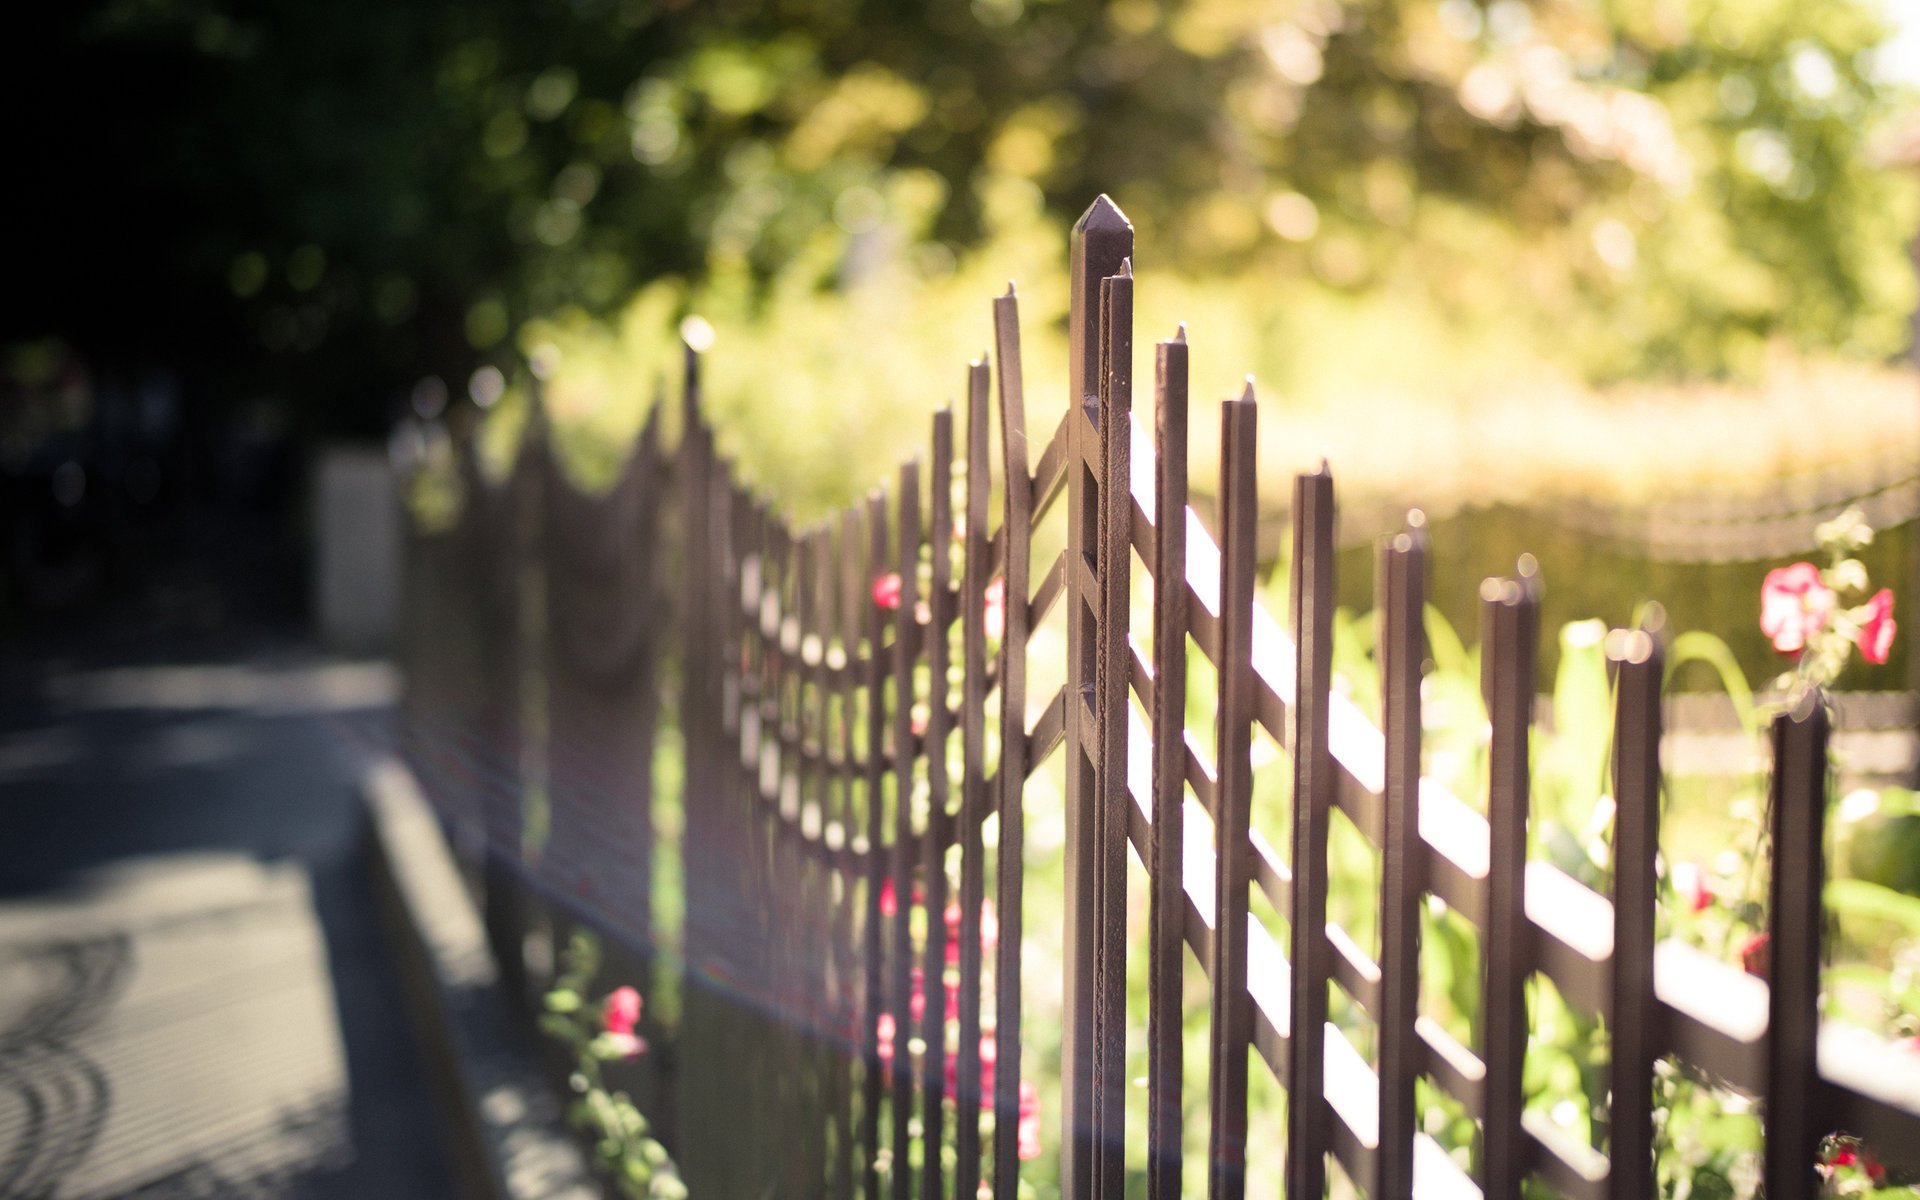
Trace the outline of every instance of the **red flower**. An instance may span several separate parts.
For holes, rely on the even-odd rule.
[[[1676,892],[1689,900],[1692,911],[1697,913],[1705,910],[1714,903],[1715,898],[1707,883],[1706,876],[1697,864],[1682,862],[1673,867],[1673,884]]]
[[[1835,1168],[1854,1167],[1864,1172],[1872,1183],[1878,1185],[1885,1177],[1885,1168],[1874,1158],[1855,1142],[1841,1142],[1831,1149],[1821,1165],[1827,1168],[1826,1174],[1830,1176]]]
[[[901,604],[902,586],[901,577],[896,573],[889,573],[876,578],[872,586],[872,596],[874,604],[882,609],[897,610]]]
[[[1894,597],[1890,589],[1882,588],[1868,602],[1868,615],[1856,636],[1856,643],[1867,663],[1884,664],[1888,659],[1893,638],[1897,629],[1893,614]]]
[[[1752,935],[1743,942],[1738,951],[1743,969],[1749,974],[1762,979],[1767,979],[1769,968],[1769,950],[1770,938],[1768,933],[1763,931]]]
[[[641,1014],[642,1000],[637,990],[629,986],[622,986],[608,995],[603,1005],[603,1021],[606,1032],[617,1035],[631,1035]]]
[[[889,878],[883,880],[880,887],[878,903],[880,912],[883,916],[891,917],[897,914],[897,894],[893,880]]]
[[[1803,561],[1769,571],[1763,583],[1760,627],[1779,653],[1797,657],[1804,649],[1807,639],[1824,628],[1836,601],[1834,593],[1821,582],[1819,571],[1812,563]]]

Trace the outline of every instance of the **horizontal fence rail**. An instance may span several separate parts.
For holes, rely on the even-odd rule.
[[[658,987],[667,944],[678,950],[684,1013],[641,1097],[667,1114],[694,1194],[868,1197],[1014,1196],[1052,1100],[1064,1196],[1121,1196],[1141,1161],[1149,1197],[1181,1195],[1188,1115],[1205,1111],[1208,1195],[1245,1195],[1254,1069],[1287,1091],[1284,1176],[1289,1197],[1324,1195],[1334,1168],[1370,1196],[1519,1196],[1530,1179],[1577,1199],[1654,1195],[1655,1076],[1662,1059],[1760,1102],[1768,1197],[1814,1196],[1820,1139],[1836,1129],[1865,1137],[1888,1165],[1920,1170],[1920,1059],[1820,1017],[1824,817],[1830,780],[1828,707],[1817,694],[1772,722],[1770,982],[1658,936],[1663,651],[1657,629],[1616,630],[1606,644],[1614,682],[1610,895],[1527,856],[1541,583],[1529,560],[1481,589],[1489,786],[1482,810],[1422,773],[1427,533],[1417,513],[1378,544],[1379,725],[1333,684],[1336,488],[1326,465],[1294,481],[1290,597],[1284,625],[1256,600],[1257,422],[1254,388],[1222,405],[1219,507],[1210,527],[1187,497],[1189,347],[1184,329],[1154,346],[1149,416],[1134,405],[1133,228],[1103,196],[1073,233],[1066,412],[1043,446],[1028,445],[1017,297],[992,302],[992,353],[958,373],[964,411],[935,414],[927,454],[847,511],[799,528],[747,487],[705,414],[697,357],[688,352],[673,436],[659,402],[610,493],[588,496],[565,479],[536,420],[503,484],[462,458],[460,514],[409,535],[405,745],[485,886],[496,945],[517,966],[530,927],[583,921],[612,937],[631,976]],[[1058,756],[1066,780],[1060,1094],[1043,1104],[1021,1042],[1033,779]],[[1538,977],[1609,1033],[1604,1138],[1574,1139],[1526,1107],[1530,981]],[[1465,922],[1481,947],[1473,1045],[1422,1014],[1422,915],[1437,907]],[[1329,916],[1336,824],[1371,847],[1377,933],[1359,938]],[[1254,808],[1254,741],[1270,739],[1288,759],[1289,820],[1263,830]],[[1421,1096],[1431,1087],[1476,1123],[1477,1151],[1465,1166],[1429,1136]],[[1184,1089],[1190,979],[1207,992],[1205,1097]],[[656,757],[669,732],[682,749],[678,828],[661,835]],[[662,928],[658,871],[676,858],[680,933]],[[1129,875],[1145,879],[1145,936],[1129,935]],[[1128,1077],[1127,1037],[1145,1029],[1144,1095]],[[1058,513],[1066,547],[1036,561],[1037,532]],[[1144,954],[1145,1012],[1129,1005],[1129,963]],[[1144,1104],[1144,1155],[1127,1147],[1131,1103]],[[1063,608],[1064,655],[1036,635]],[[1196,722],[1190,667],[1213,682]]]

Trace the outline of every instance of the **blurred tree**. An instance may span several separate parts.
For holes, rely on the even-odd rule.
[[[523,320],[568,307],[607,313],[650,278],[701,273],[764,281],[834,238],[840,279],[898,253],[936,273],[982,233],[984,196],[1012,181],[1037,189],[1060,222],[1106,189],[1143,225],[1143,245],[1194,273],[1252,268],[1344,289],[1416,288],[1462,320],[1503,320],[1554,344],[1591,375],[1747,369],[1771,338],[1874,357],[1901,346],[1913,288],[1903,244],[1913,220],[1907,185],[1868,163],[1864,138],[1897,99],[1872,71],[1884,27],[1872,0],[1371,0],[418,0],[89,0],[23,11],[9,81],[16,268],[0,339],[57,334],[92,355],[189,357],[246,385],[309,399],[314,421],[371,428],[384,418],[380,387],[430,371],[460,381],[480,360],[505,357]]]

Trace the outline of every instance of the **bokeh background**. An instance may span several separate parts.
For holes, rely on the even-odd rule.
[[[165,603],[212,629],[246,606],[295,619],[310,603],[311,463],[331,443],[379,440],[415,412],[483,413],[505,443],[537,390],[583,483],[608,479],[687,327],[713,332],[713,397],[735,454],[765,489],[807,514],[847,500],[924,439],[926,412],[959,392],[964,362],[987,345],[987,299],[1017,280],[1030,321],[1029,375],[1059,378],[1066,227],[1097,192],[1110,192],[1138,227],[1141,348],[1189,323],[1197,397],[1224,396],[1257,379],[1273,556],[1287,472],[1327,455],[1343,487],[1353,603],[1366,600],[1365,540],[1414,503],[1439,521],[1440,593],[1470,606],[1473,582],[1530,546],[1545,562],[1552,617],[1627,619],[1640,596],[1666,597],[1679,624],[1722,631],[1757,678],[1773,665],[1752,621],[1760,572],[1811,545],[1812,509],[1862,495],[1883,528],[1912,516],[1920,399],[1912,367],[1920,7],[1903,0],[929,0],[375,2],[371,0],[94,0],[16,13],[7,71],[8,261],[0,314],[0,485],[5,488],[0,627],[21,631],[145,587],[184,556],[229,585],[178,588]],[[1915,570],[1903,537],[1881,539],[1874,577],[1904,585]],[[1211,421],[1196,421],[1196,487],[1210,488]],[[1899,651],[1865,686],[1902,685],[1910,669]]]

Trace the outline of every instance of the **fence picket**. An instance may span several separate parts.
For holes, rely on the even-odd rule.
[[[1617,671],[1614,764],[1615,801],[1613,983],[1609,1020],[1611,1039],[1609,1127],[1611,1142],[1608,1194],[1611,1200],[1633,1200],[1654,1194],[1653,1072],[1656,1058],[1654,964],[1660,810],[1663,650],[1653,631],[1641,630],[1615,635],[1607,649]]]
[[[971,1200],[979,1190],[981,1171],[980,1113],[982,1093],[980,1042],[982,1034],[983,914],[986,902],[984,850],[981,827],[987,813],[986,736],[986,696],[989,687],[986,622],[990,575],[988,528],[990,491],[989,436],[989,367],[984,357],[969,365],[966,422],[964,571],[961,592],[963,691],[961,706],[962,770],[959,825],[960,869],[958,940],[957,1043],[954,1096],[956,1109],[954,1195]],[[1006,608],[1003,590],[1000,609]]]
[[[874,596],[886,569],[891,543],[885,491],[875,490],[866,505],[867,548],[862,591],[865,667],[861,675],[866,733],[862,792],[865,808],[866,877],[863,895],[862,939],[864,951],[865,981],[859,1031],[863,1053],[862,1103],[863,1193],[867,1200],[881,1200],[879,1165],[882,1151],[879,1118],[883,1106],[884,1076],[879,1043],[880,1018],[887,1012],[888,982],[885,975],[885,930],[881,902],[889,867],[885,851],[884,778],[888,770],[884,684],[890,667],[882,652],[888,616]]]
[[[840,649],[840,668],[832,674],[832,743],[839,757],[834,773],[835,807],[831,813],[830,837],[838,837],[833,856],[834,938],[832,1031],[834,1052],[830,1064],[829,1106],[835,1123],[829,1194],[837,1200],[852,1200],[855,1193],[855,1115],[853,1066],[863,1045],[859,1000],[858,955],[855,947],[860,876],[858,872],[856,790],[861,771],[858,736],[860,670],[863,657],[861,607],[867,572],[862,550],[862,508],[855,504],[842,512],[834,561],[840,566],[833,608],[834,637]]]
[[[930,522],[928,532],[930,563],[928,613],[924,652],[928,681],[924,735],[928,799],[923,837],[924,943],[921,976],[923,1002],[921,1091],[922,1191],[923,1200],[941,1200],[944,1175],[942,1157],[947,1055],[947,993],[944,984],[948,938],[945,916],[948,905],[947,851],[953,837],[947,755],[950,729],[949,640],[954,604],[951,576],[953,531],[952,502],[953,421],[950,408],[935,413],[932,441]]]
[[[894,689],[891,702],[894,784],[890,882],[893,889],[890,1069],[891,1081],[891,1193],[895,1200],[909,1200],[912,1194],[911,1164],[914,1075],[908,1041],[913,1025],[912,913],[915,906],[913,802],[917,781],[916,737],[912,725],[920,642],[917,620],[919,597],[918,569],[921,534],[919,464],[911,461],[899,470],[896,564],[898,583],[894,646]]]
[[[1825,1129],[1812,1099],[1819,1079],[1815,1049],[1819,1027],[1820,943],[1823,911],[1825,824],[1830,719],[1824,694],[1814,688],[1799,698],[1792,711],[1775,715],[1771,728],[1774,763],[1770,800],[1772,875],[1769,889],[1767,963],[1769,986],[1765,1093],[1763,1097],[1765,1132],[1763,1187],[1768,1200],[1812,1200],[1822,1189],[1814,1166]]]
[[[1377,575],[1385,755],[1380,916],[1382,997],[1378,1019],[1378,1130],[1377,1197],[1381,1200],[1408,1200],[1413,1190],[1414,1141],[1417,1130],[1416,1084],[1422,1055],[1416,1027],[1419,991],[1420,899],[1424,884],[1418,817],[1421,764],[1421,673],[1425,650],[1423,620],[1427,542],[1422,514],[1410,514],[1407,529],[1381,542]]]
[[[1255,528],[1257,522],[1256,473],[1257,408],[1251,382],[1242,397],[1222,404],[1220,528],[1219,647],[1215,824],[1215,922],[1211,946],[1210,1113],[1209,1197],[1213,1200],[1239,1200],[1244,1195],[1249,1051],[1253,1032],[1252,1005],[1247,991],[1248,909],[1252,870],[1249,828],[1252,786],[1251,747],[1253,696],[1251,663]]]
[[[1150,860],[1148,1062],[1148,1193],[1151,1200],[1177,1200],[1181,1193],[1182,1145],[1184,922],[1184,809],[1186,764],[1187,612],[1184,516],[1187,509],[1188,347],[1183,326],[1176,337],[1156,346],[1156,442],[1153,647],[1154,699],[1151,716],[1154,752],[1152,774],[1153,816]]]
[[[1067,482],[1068,701],[1065,712],[1067,837],[1065,851],[1065,959],[1062,972],[1067,1021],[1061,1059],[1066,1087],[1062,1106],[1064,1163],[1061,1193],[1069,1200],[1092,1200],[1095,1195],[1098,1115],[1095,1087],[1098,914],[1099,907],[1096,814],[1099,804],[1095,716],[1099,681],[1098,619],[1102,604],[1096,576],[1101,516],[1096,472],[1102,456],[1096,423],[1104,366],[1101,316],[1104,279],[1117,275],[1132,253],[1132,228],[1104,195],[1095,201],[1074,227],[1070,256],[1069,363]]]
[[[1325,1024],[1328,1012],[1328,983],[1334,972],[1333,948],[1327,934],[1328,836],[1336,779],[1328,740],[1328,705],[1332,684],[1332,625],[1335,591],[1335,496],[1332,476],[1323,461],[1316,472],[1295,477],[1293,513],[1293,561],[1290,584],[1297,684],[1290,725],[1293,763],[1290,924],[1292,974],[1289,1047],[1286,1195],[1317,1200],[1327,1191],[1325,1156],[1330,1147],[1330,1117],[1324,1093]]]
[[[1131,443],[1132,281],[1130,263],[1123,260],[1121,274],[1102,280],[1100,315],[1101,360],[1098,393],[1098,438],[1100,469],[1096,558],[1099,591],[1096,642],[1094,845],[1094,1037],[1092,1137],[1095,1147],[1093,1186],[1096,1196],[1110,1196],[1124,1190],[1126,1001],[1127,827],[1132,805],[1127,786],[1129,717],[1129,609],[1131,590],[1131,500],[1128,488]]]
[[[1487,581],[1482,587],[1484,670],[1483,688],[1490,722],[1488,822],[1489,828],[1488,914],[1483,936],[1484,984],[1479,1021],[1485,1074],[1481,1186],[1487,1200],[1519,1200],[1527,1173],[1526,1131],[1523,1127],[1523,1080],[1528,1024],[1524,985],[1531,971],[1525,916],[1525,887],[1530,796],[1529,741],[1536,682],[1537,581],[1524,562],[1517,579]]]
[[[1020,1085],[1022,1065],[1020,1030],[1023,925],[1025,829],[1023,791],[1032,762],[1026,717],[1026,661],[1029,632],[1033,482],[1029,474],[1017,301],[1012,285],[993,305],[1000,405],[1003,478],[1003,530],[1006,544],[1005,627],[999,658],[1001,752],[995,801],[998,820],[996,887],[999,927],[995,966],[995,1057],[992,1192],[996,1200],[1010,1200],[1018,1194]]]

